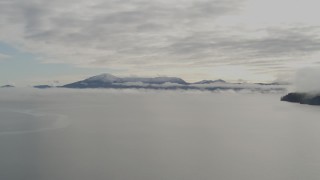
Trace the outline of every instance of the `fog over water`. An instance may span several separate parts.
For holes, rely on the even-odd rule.
[[[320,85],[319,81],[320,77],[320,68],[318,67],[309,68],[311,67],[307,68],[303,68],[296,72],[293,82],[293,90],[296,91],[300,92],[317,93],[317,94],[320,93]]]
[[[79,90],[57,89],[40,90],[24,88],[0,89],[0,179],[13,180],[171,180],[320,180],[320,111],[319,107],[281,102],[280,97],[284,94],[236,93],[232,91],[222,92],[178,91],[122,90]]]

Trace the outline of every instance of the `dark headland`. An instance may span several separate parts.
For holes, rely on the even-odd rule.
[[[289,93],[281,98],[281,101],[285,101],[290,102],[303,104],[316,105],[320,105],[320,93]]]
[[[0,86],[0,88],[12,88],[16,86],[11,85],[3,85],[5,86]]]

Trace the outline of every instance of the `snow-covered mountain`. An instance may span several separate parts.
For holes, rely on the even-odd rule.
[[[83,80],[84,81],[90,82],[97,81],[107,83],[113,83],[117,82],[121,80],[121,78],[115,76],[107,73],[105,73],[103,74],[91,77],[87,79]]]
[[[117,77],[113,75],[105,73],[100,75],[94,76],[84,80],[69,84],[64,85],[63,87],[72,88],[106,88],[110,87],[119,88],[123,86],[128,86],[126,85],[131,84],[131,86],[135,86],[135,84],[141,85],[142,83],[144,86],[153,85],[159,85],[168,83],[180,85],[186,85],[189,83],[186,83],[183,79],[175,77],[156,77],[152,78],[138,77],[125,77],[123,78]]]

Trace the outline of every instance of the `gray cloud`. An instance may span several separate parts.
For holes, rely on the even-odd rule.
[[[319,51],[320,47],[320,38],[315,34],[309,34],[305,30],[302,32],[291,28],[285,29],[281,29],[273,28],[273,29],[262,30],[268,33],[265,37],[253,38],[245,38],[245,36],[231,36],[223,34],[219,32],[213,32],[195,33],[178,41],[170,47],[173,53],[184,55],[187,54],[199,54],[199,56],[207,52],[211,52],[213,54],[215,51],[228,53],[227,55],[223,54],[225,56],[234,54],[238,56],[239,61],[242,59],[250,60],[251,59],[267,58],[274,57],[278,58],[285,57],[294,57],[298,55],[307,55]],[[260,60],[256,63],[262,62]]]
[[[256,69],[260,69],[265,71],[282,69],[283,62],[289,62],[307,58],[320,50],[319,27],[300,26],[272,27],[250,30],[236,26],[221,25],[214,22],[219,18],[240,13],[245,0],[203,0],[199,1],[191,0],[154,1],[140,0],[97,0],[91,1],[77,0],[58,0],[54,1],[40,0],[2,0],[0,4],[1,28],[0,39],[12,45],[38,55],[43,61],[68,63],[83,66],[92,66],[131,69],[143,68],[147,71],[151,67],[161,67],[186,68],[214,66],[219,64],[252,66]],[[259,36],[252,36],[256,33],[263,33]]]

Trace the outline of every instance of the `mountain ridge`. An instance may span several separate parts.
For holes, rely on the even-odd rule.
[[[187,85],[188,83],[182,79],[181,78],[173,77],[163,77],[165,76],[159,77],[150,77],[152,78],[144,77],[122,77],[124,78],[119,77],[106,73],[95,76],[89,78],[62,86],[62,87],[73,88],[83,88],[88,87],[97,88],[102,87],[100,88],[115,87],[119,87],[124,83],[141,83],[153,85],[154,84],[158,85],[168,83],[173,83],[183,85]]]
[[[216,79],[218,80],[204,80],[193,83],[191,84],[206,84],[221,83],[227,83],[227,82],[221,79]]]
[[[78,81],[60,86],[58,87],[65,88],[76,88],[80,89],[89,88],[103,88],[126,89],[134,88],[137,89],[158,89],[175,90],[179,89],[186,90],[207,90],[211,91],[222,90],[233,90],[238,91],[247,89],[253,91],[258,91],[262,92],[269,91],[281,91],[285,90],[285,87],[278,85],[264,85],[245,83],[229,83],[225,81],[220,79],[214,80],[205,80],[193,83],[189,83],[180,78],[176,77],[167,77],[163,76],[159,77],[119,77],[106,73],[94,76]]]

